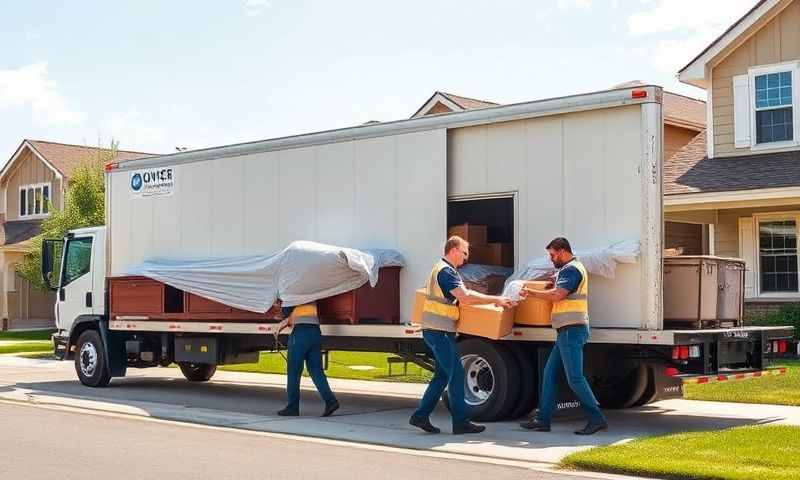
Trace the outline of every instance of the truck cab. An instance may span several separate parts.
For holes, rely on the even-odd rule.
[[[57,293],[57,299],[54,307],[57,331],[53,336],[55,344],[64,348],[55,352],[64,358],[70,356],[70,352],[65,351],[67,345],[74,345],[76,341],[69,341],[71,336],[76,338],[86,329],[77,324],[96,324],[105,314],[105,227],[89,227],[69,231],[62,240],[44,240],[42,248],[42,276],[46,286]]]

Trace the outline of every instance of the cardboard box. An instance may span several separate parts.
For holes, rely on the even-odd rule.
[[[460,319],[457,326],[457,332],[493,339],[498,339],[510,334],[514,323],[514,308],[508,309],[504,309],[490,305],[470,305],[468,306],[460,306]]]
[[[423,287],[415,291],[414,304],[412,311],[411,319],[411,323],[417,325],[421,325],[422,316],[424,304],[426,297],[426,291]]]
[[[528,297],[516,306],[515,311],[514,323],[522,325],[539,326],[551,326],[551,322],[552,302],[538,298]],[[524,283],[525,287],[538,290],[544,290],[549,282],[543,281],[528,281]]]
[[[493,265],[497,266],[514,267],[514,256],[513,245],[509,243],[489,243],[484,245],[478,244],[470,244],[470,250],[469,262],[475,264]]]
[[[466,223],[459,225],[453,226],[448,229],[448,238],[455,235],[462,238],[471,244],[487,244],[487,225],[478,225]]]
[[[460,319],[457,326],[457,332],[494,339],[498,339],[511,333],[514,321],[514,309],[503,309],[490,305],[475,305],[471,306],[460,306]],[[412,313],[411,323],[419,325],[421,322],[424,302],[426,297],[424,289],[418,289],[415,293],[414,307]]]

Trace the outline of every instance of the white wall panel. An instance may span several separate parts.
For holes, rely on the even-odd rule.
[[[396,248],[397,222],[397,186],[396,137],[381,137],[357,142],[355,146],[355,216],[356,228],[353,245],[358,248],[384,244],[387,248]]]
[[[243,161],[244,192],[242,210],[244,214],[244,247],[242,253],[249,255],[260,255],[269,254],[281,248],[279,222],[279,202],[281,190],[281,184],[278,174],[280,153],[276,152],[250,155],[241,157]],[[286,184],[286,188],[292,188]]]
[[[280,232],[280,243],[285,245],[297,239],[316,240],[316,202],[317,193],[315,188],[317,176],[316,165],[316,155],[314,147],[309,147],[282,151],[279,157],[279,168],[278,173],[280,184],[279,217],[277,224]]]

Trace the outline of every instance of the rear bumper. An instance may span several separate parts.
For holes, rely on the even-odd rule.
[[[756,378],[780,375],[786,374],[787,369],[784,367],[779,367],[771,369],[742,372],[738,372],[722,373],[714,375],[684,375],[676,377],[681,379],[684,384],[703,384],[724,382],[746,380]]]

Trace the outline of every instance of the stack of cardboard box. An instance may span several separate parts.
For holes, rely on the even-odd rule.
[[[470,243],[470,256],[469,260],[471,263],[509,267],[514,267],[514,256],[513,245],[510,243],[488,242],[487,225],[462,224],[450,227],[448,231],[448,237],[455,235],[460,236]]]

